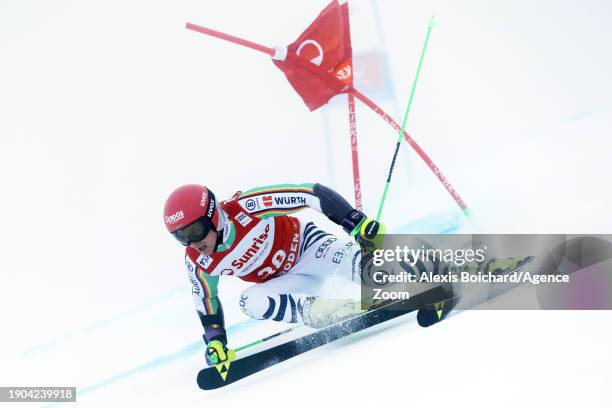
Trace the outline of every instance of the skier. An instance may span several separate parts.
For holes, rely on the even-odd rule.
[[[207,346],[206,360],[209,365],[230,361],[236,356],[232,349],[228,350],[223,311],[217,290],[220,275],[232,275],[255,284],[242,292],[239,302],[242,312],[255,319],[304,324],[314,327],[322,327],[362,312],[360,301],[327,298],[317,295],[327,277],[336,276],[355,283],[361,283],[360,263],[362,248],[368,251],[381,246],[385,226],[355,209],[338,193],[320,184],[304,184],[268,186],[237,193],[228,200],[219,202],[209,189],[201,185],[190,184],[180,187],[170,194],[164,207],[164,221],[168,230],[186,249],[185,261],[190,280],[196,309],[204,330],[203,338]],[[323,213],[333,222],[343,227],[350,237],[341,238],[320,229],[311,222],[304,223],[290,214],[310,207]]]

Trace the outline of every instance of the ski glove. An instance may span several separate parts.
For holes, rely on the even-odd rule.
[[[364,251],[370,252],[377,248],[380,249],[383,245],[384,235],[386,228],[384,224],[366,216],[365,214],[357,210],[352,210],[344,219],[342,222],[342,226],[346,232],[355,237],[356,241],[360,244]]]
[[[211,340],[207,345],[206,356],[205,354],[206,361],[209,366],[213,366],[221,363],[230,362],[234,360],[235,356],[235,351],[231,349],[228,349],[226,345],[222,341],[218,340]]]

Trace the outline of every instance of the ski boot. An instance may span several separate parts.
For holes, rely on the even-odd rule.
[[[369,309],[369,305],[367,301],[362,301],[350,299],[336,299],[321,297],[309,297],[304,304],[302,310],[302,316],[305,325],[316,329],[320,329],[354,317],[365,312]]]

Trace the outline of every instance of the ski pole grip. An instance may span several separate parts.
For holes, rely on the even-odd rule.
[[[349,235],[354,236],[358,233],[362,223],[367,219],[366,215],[359,210],[353,209],[342,221],[341,226],[343,227],[344,231],[348,233]]]

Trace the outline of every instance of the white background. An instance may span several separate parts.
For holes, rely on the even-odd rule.
[[[199,342],[201,329],[194,313],[180,247],[165,231],[161,215],[164,199],[174,187],[188,182],[206,183],[219,198],[257,186],[277,183],[321,182],[352,198],[347,111],[341,102],[311,114],[267,56],[183,29],[188,20],[272,46],[291,43],[327,3],[323,1],[53,1],[3,0],[0,6],[0,160],[2,239],[0,262],[0,385],[74,385],[80,388],[79,405],[142,404],[293,406],[435,405],[472,406],[610,406],[612,315],[608,312],[469,312],[424,331],[408,320],[376,335],[334,344],[227,390],[209,393],[197,389],[194,376],[204,363],[201,353],[180,351]],[[396,119],[405,106],[430,15],[437,17],[407,130],[424,147],[475,213],[475,224],[461,226],[474,231],[541,233],[610,233],[612,229],[610,179],[612,100],[609,16],[612,10],[608,1],[443,1],[423,2],[353,0],[350,6],[354,54],[374,49],[387,52],[395,100],[379,101]],[[455,214],[454,203],[426,167],[403,145],[384,216],[392,232],[417,221],[424,232],[436,232],[436,214]],[[357,112],[362,180],[366,211],[374,214],[397,135],[367,108],[358,103]],[[220,287],[230,326],[244,320],[233,300],[245,284],[229,278]]]

